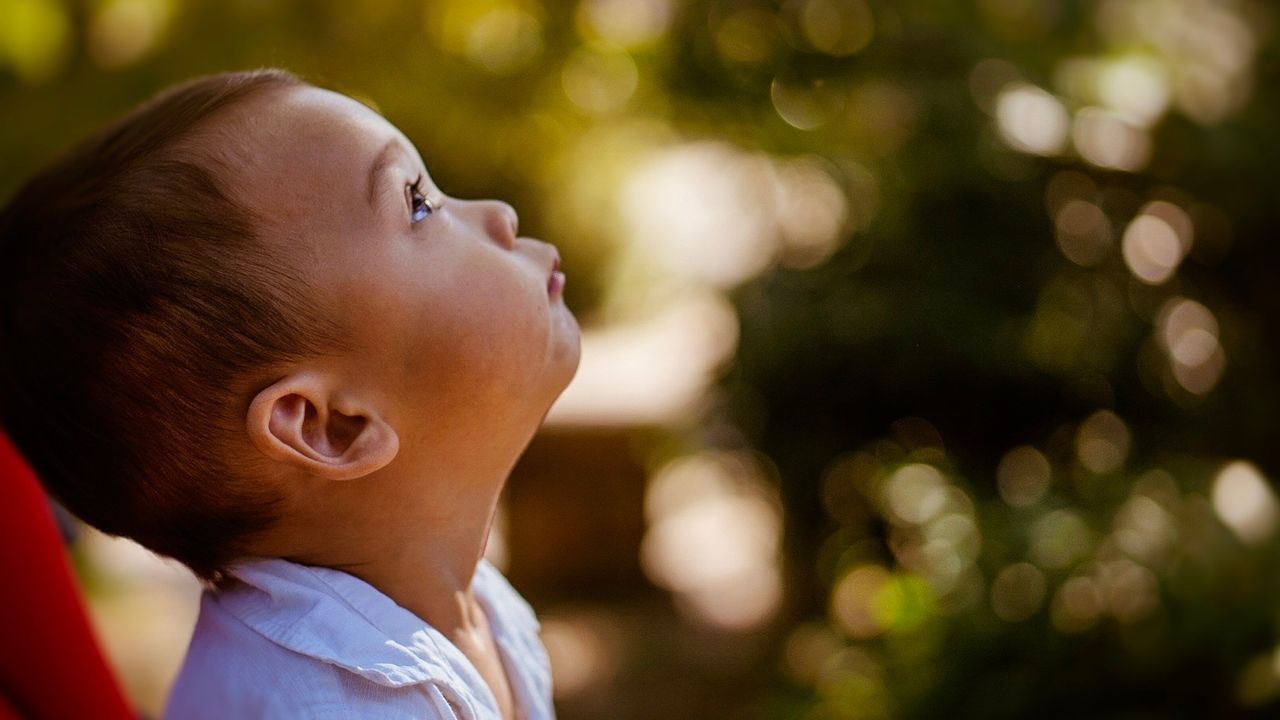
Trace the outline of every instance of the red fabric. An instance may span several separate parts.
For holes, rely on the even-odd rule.
[[[23,720],[16,710],[3,695],[0,695],[0,720]]]
[[[92,630],[52,514],[36,480],[7,437],[0,432],[0,579],[0,621],[4,628],[0,649],[0,718],[6,717],[6,709],[28,718],[135,718],[106,662]]]

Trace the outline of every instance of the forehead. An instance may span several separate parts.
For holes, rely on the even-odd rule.
[[[365,189],[369,165],[389,140],[399,138],[409,149],[413,147],[400,131],[372,109],[342,94],[304,85],[250,99],[229,115],[220,128],[221,141],[229,146],[231,185],[242,198],[268,219],[288,224],[293,229],[317,223],[332,223],[332,213],[354,211],[359,206],[367,213]]]

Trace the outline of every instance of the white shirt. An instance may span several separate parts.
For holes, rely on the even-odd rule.
[[[458,720],[499,720],[500,714],[493,694],[471,662],[445,636],[369,584],[345,572],[275,559],[256,559],[234,566],[230,572],[244,582],[221,592],[204,591],[199,617],[188,652],[164,712],[166,720],[212,720],[270,718],[352,718]],[[472,589],[485,611],[510,682],[518,716],[527,720],[553,720],[550,667],[533,611],[495,567],[482,560],[473,579]]]

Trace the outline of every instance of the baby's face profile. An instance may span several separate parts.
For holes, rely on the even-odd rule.
[[[326,360],[326,371],[342,375],[351,389],[382,398],[384,411],[403,436],[431,432],[432,422],[483,430],[495,419],[516,413],[539,420],[575,373],[580,353],[578,324],[562,299],[557,250],[548,243],[517,235],[517,214],[504,202],[460,200],[447,196],[435,185],[414,145],[382,116],[350,97],[305,85],[250,102],[225,121],[232,161],[230,185],[269,225],[261,230],[271,245],[317,289],[316,312],[327,313],[347,330],[351,350]]]

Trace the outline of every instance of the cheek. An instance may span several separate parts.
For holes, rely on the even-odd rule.
[[[538,295],[535,282],[529,273],[513,265],[483,264],[470,274],[452,274],[431,285],[416,314],[418,319],[408,333],[418,340],[405,350],[411,373],[440,397],[461,396],[474,405],[496,402],[509,403],[535,388],[548,351],[550,314],[546,299]]]

